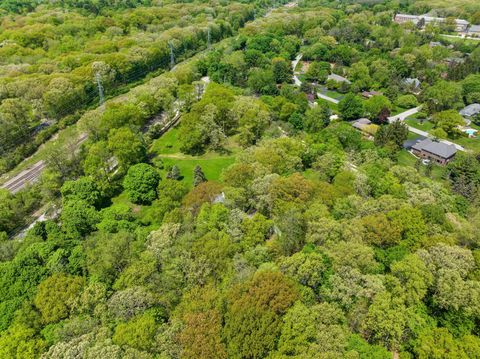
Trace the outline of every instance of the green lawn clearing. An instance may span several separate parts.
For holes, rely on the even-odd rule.
[[[411,154],[411,153],[404,149],[403,149],[398,153],[397,160],[398,165],[403,166],[407,166],[414,167],[417,161],[417,158]],[[440,181],[444,179],[445,172],[447,167],[434,164],[432,170],[430,178],[436,180]],[[425,175],[426,165],[421,164],[420,169],[420,173]]]
[[[454,142],[462,146],[466,149],[472,151],[476,153],[480,153],[480,137],[471,138],[465,137],[461,137],[453,140],[451,141]]]
[[[181,158],[164,156],[160,156],[164,164],[165,169],[161,170],[162,178],[165,178],[166,174],[166,168],[170,168],[174,165],[177,165],[183,178],[183,181],[190,187],[193,183],[193,171],[196,165],[199,165],[202,169],[207,179],[210,180],[219,181],[222,171],[235,162],[235,156],[223,156],[207,158],[198,157],[192,158]]]
[[[413,118],[409,118],[405,120],[405,123],[410,126],[427,132],[433,129],[434,125],[432,122],[425,120],[422,122],[419,120]]]
[[[150,148],[150,152],[157,155],[163,162],[164,169],[161,170],[161,174],[164,179],[168,169],[175,165],[178,166],[185,183],[190,186],[193,184],[193,171],[196,165],[200,166],[208,179],[218,181],[223,170],[235,162],[236,154],[240,149],[236,144],[234,139],[229,138],[226,147],[226,153],[209,152],[199,156],[192,156],[181,153],[180,148],[180,142],[178,139],[179,132],[177,128],[172,128],[161,137],[153,142]]]

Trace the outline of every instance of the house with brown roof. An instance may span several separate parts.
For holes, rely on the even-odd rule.
[[[374,96],[379,96],[384,94],[382,92],[374,91],[364,91],[360,94],[365,98],[370,98]]]
[[[455,145],[436,141],[426,138],[414,144],[411,148],[412,152],[417,156],[421,158],[428,159],[431,161],[441,165],[444,165],[451,161],[454,158],[457,151]]]

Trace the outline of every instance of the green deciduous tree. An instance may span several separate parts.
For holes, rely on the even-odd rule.
[[[293,285],[281,273],[268,272],[259,273],[249,282],[234,288],[229,292],[224,334],[230,355],[242,358],[257,358],[264,357],[274,350],[277,338],[280,333],[282,316],[297,298],[297,293]]]
[[[274,78],[276,83],[288,83],[292,81],[293,74],[293,70],[290,62],[282,58],[276,58],[272,59],[272,66]]]
[[[146,150],[145,145],[140,135],[135,133],[128,128],[124,127],[110,131],[108,139],[108,148],[118,161],[118,165],[122,171],[126,171],[131,165],[142,162],[146,159]]]
[[[322,102],[317,105],[311,108],[306,111],[304,119],[304,129],[308,132],[317,132],[321,130],[327,126],[330,122],[331,111],[327,103]]]
[[[266,95],[273,95],[277,93],[275,78],[273,71],[269,70],[259,69],[254,69],[250,74],[248,80],[248,84],[250,88],[259,94]]]
[[[150,203],[157,198],[157,194],[156,190],[160,180],[160,176],[154,167],[144,163],[140,163],[130,167],[123,181],[123,185],[131,201],[135,203],[144,204]]]
[[[392,104],[388,98],[382,95],[377,95],[372,97],[365,101],[365,109],[368,114],[369,119],[377,122],[384,123],[386,122],[392,108]]]
[[[308,69],[305,74],[305,76],[307,80],[313,81],[321,83],[325,83],[329,74],[330,74],[330,64],[327,62],[318,62],[314,61],[309,65]]]
[[[433,113],[454,108],[455,109],[461,108],[463,104],[462,95],[462,89],[458,84],[441,80],[434,85],[426,89],[423,94],[423,98],[429,112]]]
[[[63,185],[61,189],[62,197],[65,202],[75,200],[82,200],[89,204],[89,205],[96,206],[98,205],[101,199],[101,194],[97,186],[96,182],[92,179],[88,177],[81,177],[74,181],[66,181]]]
[[[457,128],[465,123],[462,117],[457,111],[453,110],[448,110],[437,113],[433,115],[431,120],[435,125],[435,127],[441,129],[447,133],[449,137],[454,138],[460,136],[462,132]]]
[[[45,350],[47,346],[44,340],[37,337],[34,329],[24,326],[15,325],[0,334],[0,357],[5,358],[11,358],[26,359],[35,357],[39,357],[41,353]]]
[[[391,350],[398,350],[403,340],[407,324],[407,315],[406,308],[403,302],[402,298],[396,297],[387,292],[382,292],[377,295],[369,308],[368,313],[363,324],[363,328],[370,340],[376,343],[380,343]]]
[[[135,318],[128,322],[119,324],[115,329],[115,332],[112,339],[114,343],[121,345],[127,345],[134,348],[147,351],[153,349],[154,342],[154,338],[156,331],[156,326],[154,318],[150,315],[144,314],[145,315]]]
[[[315,252],[310,253],[298,252],[289,257],[282,258],[280,261],[279,266],[282,272],[286,275],[294,279],[301,284],[310,287],[315,290],[317,290],[319,286],[325,282],[326,277],[329,267],[328,258],[323,254]]]
[[[341,117],[344,121],[349,121],[356,120],[360,118],[364,115],[364,105],[361,99],[357,96],[349,92],[345,97],[341,99],[338,106]]]
[[[62,227],[68,235],[76,237],[77,236],[85,236],[93,230],[95,229],[95,225],[99,222],[100,218],[98,213],[93,206],[82,200],[73,200],[66,203],[63,208],[61,216],[62,223]]]
[[[293,307],[289,309],[284,318],[284,322],[278,345],[278,352],[286,357],[313,357],[321,355],[336,357],[342,357],[346,348],[348,330],[344,325],[345,319],[341,310],[333,305],[328,303],[321,303],[309,308],[298,301]]]
[[[403,147],[403,143],[407,140],[409,131],[407,126],[401,121],[395,121],[392,123],[387,125],[381,126],[375,134],[375,139],[374,141],[377,146],[382,146],[393,149],[394,151],[398,151]]]
[[[61,274],[55,274],[41,282],[38,287],[37,293],[34,299],[34,303],[42,315],[43,321],[46,323],[54,323],[62,319],[67,318],[70,312],[73,302],[80,293],[84,284],[83,278],[68,276]]]
[[[416,254],[412,254],[407,256],[400,261],[393,263],[391,270],[392,274],[400,280],[405,297],[406,303],[408,305],[415,305],[421,302],[427,293],[428,289],[432,283],[433,277],[422,260]]]

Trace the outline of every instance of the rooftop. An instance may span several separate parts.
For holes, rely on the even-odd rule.
[[[424,18],[426,22],[443,22],[447,19],[446,18],[434,17],[426,15],[421,15],[401,14],[397,14],[396,17],[400,17],[418,21],[423,18]],[[455,19],[456,24],[459,25],[469,25],[469,21],[462,19]]]
[[[383,95],[383,93],[382,92],[374,91],[363,91],[362,94],[363,97],[365,97],[369,98],[375,96]]]
[[[474,116],[480,113],[480,104],[476,103],[472,104],[467,106],[458,113],[463,116],[470,117]]]
[[[468,30],[469,33],[479,33],[480,35],[480,25],[471,25],[471,26]]]
[[[417,78],[407,78],[403,80],[406,85],[412,85],[416,87],[420,87],[421,83],[419,79]]]
[[[372,123],[369,119],[365,118],[361,118],[357,120],[352,122],[352,125],[353,127],[358,129],[361,130],[366,126],[370,125]]]
[[[447,159],[453,156],[458,151],[454,145],[450,145],[442,142],[434,141],[427,138],[413,145],[411,148],[420,151],[424,151],[443,158]]]
[[[331,74],[328,76],[328,80],[333,80],[339,82],[345,82],[350,84],[351,82],[347,79],[346,78],[336,74]]]

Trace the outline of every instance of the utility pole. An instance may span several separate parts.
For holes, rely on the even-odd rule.
[[[168,43],[170,50],[170,64],[171,68],[173,68],[175,64],[175,60],[174,51],[173,45],[171,41],[168,42]]]
[[[101,82],[101,76],[99,72],[96,72],[95,77],[99,94],[99,106],[101,106],[103,105],[105,101],[104,94],[104,90],[103,86]]]

